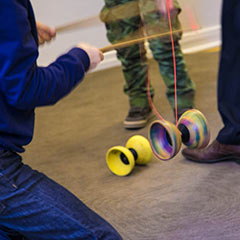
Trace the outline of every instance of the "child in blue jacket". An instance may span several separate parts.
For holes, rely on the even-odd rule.
[[[47,67],[39,67],[36,62],[38,55],[38,44],[51,39],[55,35],[54,31],[38,23],[39,33],[37,29],[34,14],[29,0],[0,0],[0,7],[0,125],[0,239],[30,239],[34,240],[93,239],[122,239],[112,226],[85,205],[71,193],[43,174],[22,163],[22,159],[20,155],[24,150],[24,146],[32,141],[34,126],[34,109],[39,106],[50,105],[54,104],[69,93],[84,77],[89,68],[93,68],[102,60],[102,54],[98,49],[86,44],[80,44],[61,56]]]

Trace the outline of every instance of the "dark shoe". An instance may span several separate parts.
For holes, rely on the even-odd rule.
[[[145,127],[147,123],[153,116],[152,111],[150,107],[131,107],[126,118],[124,122],[124,127],[127,129],[139,129]]]
[[[231,145],[221,144],[216,140],[215,140],[207,147],[203,149],[195,149],[185,148],[182,152],[183,156],[189,160],[196,162],[203,163],[214,163],[222,161],[235,161],[239,163],[240,163],[240,145]]]

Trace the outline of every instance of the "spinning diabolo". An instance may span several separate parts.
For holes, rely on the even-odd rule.
[[[210,138],[210,134],[208,128],[207,120],[201,112],[195,109],[191,109],[183,113],[183,114],[178,121],[177,126],[167,121],[163,120],[157,120],[151,123],[149,127],[149,138],[150,142],[154,155],[158,158],[162,160],[168,160],[174,157],[179,151],[181,147],[182,143],[190,148],[198,148],[198,149],[206,147],[208,145]]]
[[[121,176],[125,176],[131,173],[135,165],[136,164],[140,165],[144,165],[151,161],[152,159],[152,150],[149,141],[144,137],[139,135],[135,135],[128,140],[125,147],[121,146],[116,146],[109,149],[106,155],[106,161],[110,171],[116,175]]]

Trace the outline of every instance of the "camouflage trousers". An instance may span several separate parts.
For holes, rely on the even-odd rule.
[[[167,15],[162,13],[156,3],[163,0],[105,0],[105,5],[101,12],[100,17],[105,24],[107,31],[107,35],[108,39],[112,44],[137,38],[156,34],[169,32],[169,24]],[[148,68],[145,46],[144,43],[140,43],[116,50],[118,59],[121,61],[123,74],[125,78],[124,92],[128,95],[131,106],[148,106],[147,90]],[[157,61],[162,78],[167,88],[166,95],[172,108],[175,109],[175,103],[174,99],[175,95],[173,63],[173,57],[171,39],[169,34],[163,37],[149,40],[149,46],[155,60]],[[177,75],[177,87],[178,109],[182,109],[194,107],[195,86],[188,74],[179,42],[181,38],[181,32],[173,33],[175,51]],[[173,31],[181,29],[181,25],[179,21],[178,16],[181,10],[177,2],[175,1],[174,9],[171,12],[171,19]],[[150,91],[153,99],[154,94],[154,89],[150,85]]]

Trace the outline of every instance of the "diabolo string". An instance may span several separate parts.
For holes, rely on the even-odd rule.
[[[166,0],[166,7],[168,20],[169,28],[170,31],[169,32],[171,40],[172,51],[173,65],[174,84],[174,88],[175,96],[174,95],[175,101],[175,112],[176,126],[177,124],[177,118],[178,112],[177,105],[177,78],[176,63],[175,50],[173,34],[172,27],[171,19],[170,6],[170,0]],[[164,120],[164,119],[158,111],[154,104],[153,103],[150,91],[150,81],[149,70],[147,70],[147,95],[149,104],[153,112],[159,119]],[[141,53],[141,46],[140,48],[140,55]]]

